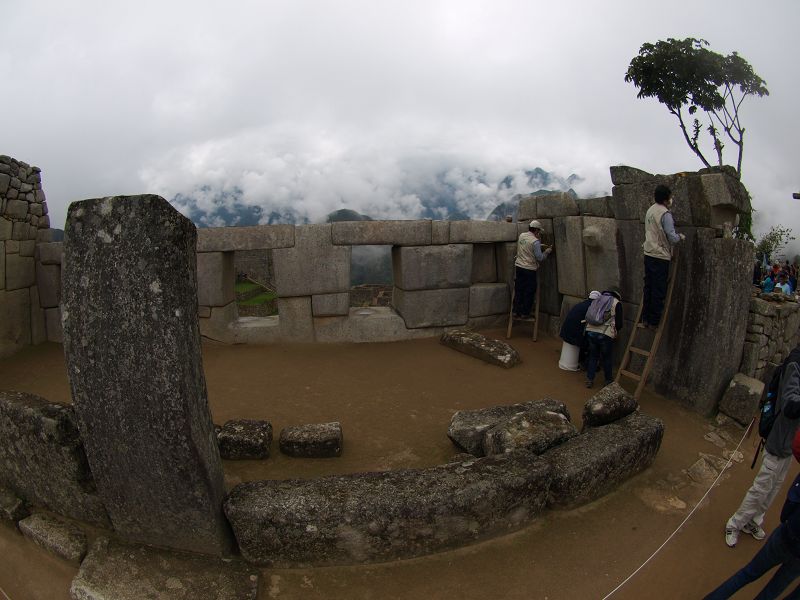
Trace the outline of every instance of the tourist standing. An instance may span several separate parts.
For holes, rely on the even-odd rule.
[[[604,386],[612,382],[613,350],[613,345],[618,333],[623,327],[623,312],[620,291],[615,287],[603,292],[599,299],[593,300],[587,312],[586,336],[588,347],[588,355],[586,381],[586,388],[592,388],[598,363],[602,361],[605,381]],[[595,315],[595,306],[599,308]]]
[[[529,231],[520,234],[517,244],[517,253],[515,263],[515,287],[513,312],[515,318],[530,318],[537,286],[537,273],[539,266],[552,252],[552,248],[547,247],[542,251],[541,237],[542,225],[537,219],[529,222]]]
[[[676,234],[673,217],[670,208],[672,204],[671,190],[666,185],[658,185],[654,192],[655,203],[649,208],[645,216],[645,241],[643,245],[644,257],[644,291],[642,313],[642,323],[647,327],[657,327],[660,322],[666,296],[670,263],[672,256],[672,247],[686,237],[682,234]]]
[[[789,469],[792,452],[792,444],[800,419],[800,344],[789,353],[775,376],[779,380],[777,396],[775,404],[776,418],[765,444],[761,467],[737,511],[730,517],[725,527],[725,541],[730,548],[735,546],[741,531],[750,534],[757,540],[763,540],[766,536],[762,526],[764,516],[779,490]]]
[[[579,347],[578,363],[582,367],[585,363],[588,352],[588,345],[586,339],[585,332],[586,324],[585,320],[587,311],[593,300],[601,296],[600,291],[593,291],[589,294],[589,298],[577,304],[570,309],[565,317],[560,330],[560,336],[563,341],[569,344]]]

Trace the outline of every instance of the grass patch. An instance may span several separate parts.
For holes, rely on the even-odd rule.
[[[245,293],[253,291],[259,289],[263,289],[263,286],[249,281],[241,281],[235,283],[235,293]]]
[[[239,305],[248,306],[254,306],[261,305],[265,303],[276,299],[277,295],[273,292],[265,291],[251,298],[238,302]]]

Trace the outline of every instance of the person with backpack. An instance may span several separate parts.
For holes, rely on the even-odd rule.
[[[675,233],[674,221],[670,208],[672,204],[672,194],[670,188],[664,185],[658,185],[653,193],[655,202],[647,211],[645,217],[645,240],[643,245],[644,261],[644,280],[642,318],[642,326],[657,328],[660,322],[666,297],[672,251],[672,246],[685,239],[684,234]]]
[[[542,224],[537,220],[531,220],[529,224],[529,231],[520,234],[517,244],[517,253],[515,261],[515,286],[513,312],[515,318],[526,318],[530,317],[537,286],[537,273],[539,265],[551,254],[552,248],[546,247],[543,251],[541,241]]]
[[[618,333],[623,327],[623,310],[619,288],[613,287],[609,290],[603,291],[599,298],[593,300],[586,313],[586,335],[589,351],[587,369],[586,388],[592,388],[598,363],[602,360],[605,382],[604,386],[612,382],[613,343]]]
[[[704,600],[723,600],[729,598],[741,588],[759,578],[776,565],[780,567],[756,598],[762,600],[777,598],[795,580],[800,576],[800,475],[798,475],[790,487],[780,515],[780,525],[774,530],[765,544],[747,564],[705,597]],[[793,437],[792,452],[796,460],[800,461],[800,431]],[[800,585],[794,591],[784,598],[791,599],[800,598]]]
[[[560,336],[563,341],[579,348],[579,355],[578,360],[579,368],[583,368],[586,362],[586,358],[588,355],[588,345],[586,341],[585,331],[586,323],[586,314],[593,301],[601,296],[600,291],[591,291],[588,299],[581,302],[572,307],[564,318],[560,331]]]
[[[767,536],[762,527],[764,516],[782,485],[789,467],[792,454],[792,443],[800,421],[800,344],[789,353],[782,364],[776,371],[767,389],[767,398],[763,406],[759,434],[765,439],[763,459],[758,473],[736,512],[728,520],[725,527],[725,543],[732,548],[736,546],[741,531],[751,535],[757,540],[762,540]]]

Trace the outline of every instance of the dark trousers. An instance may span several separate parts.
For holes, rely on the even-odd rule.
[[[586,332],[586,338],[588,343],[589,351],[587,366],[587,380],[593,382],[595,377],[598,362],[602,359],[602,365],[606,384],[612,381],[613,338],[597,332]]]
[[[666,297],[669,274],[670,261],[644,255],[644,286],[642,320],[655,326],[659,324],[664,307],[664,302]]]
[[[515,282],[514,303],[513,310],[514,314],[526,316],[530,315],[535,297],[537,285],[537,271],[526,269],[516,266],[515,269]]]
[[[790,542],[785,533],[784,526],[778,526],[751,561],[712,592],[706,596],[704,600],[720,600],[728,598],[741,588],[759,578],[776,565],[781,565],[761,592],[756,596],[756,600],[765,600],[778,598],[781,594],[800,574],[800,559],[793,554],[790,549]],[[800,586],[784,598],[795,599],[800,598]]]

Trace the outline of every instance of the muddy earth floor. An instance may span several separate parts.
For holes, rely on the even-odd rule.
[[[436,338],[384,344],[247,346],[203,345],[203,356],[212,414],[217,424],[236,417],[271,420],[276,438],[283,426],[336,420],[342,423],[344,442],[342,457],[331,459],[295,459],[281,455],[274,440],[271,457],[263,461],[224,461],[227,484],[265,478],[304,478],[360,471],[429,466],[445,462],[457,451],[445,434],[451,415],[457,410],[520,402],[550,396],[566,402],[578,427],[582,405],[593,393],[584,387],[582,374],[558,370],[560,341],[545,338],[534,344],[523,330],[511,339],[524,363],[508,371],[441,346]],[[260,598],[301,599],[459,598],[558,599],[603,598],[646,560],[684,519],[710,486],[692,481],[685,471],[705,453],[722,457],[723,448],[703,438],[716,424],[671,401],[647,393],[641,400],[642,411],[661,418],[667,427],[661,450],[652,467],[600,500],[572,511],[548,511],[528,527],[510,535],[430,557],[374,565],[309,569],[263,569]],[[657,556],[612,597],[620,599],[700,598],[751,558],[762,544],[743,534],[735,550],[724,546],[723,523],[737,506],[755,474],[749,468],[754,448],[753,438],[743,443],[744,462],[734,464],[698,510]],[[48,554],[5,523],[0,526],[0,586],[12,600],[67,600],[69,585],[78,569]],[[71,401],[61,345],[48,343],[0,361],[0,388],[35,393],[55,402]],[[786,489],[798,470],[795,463],[764,525],[768,532],[775,528]],[[726,449],[733,449],[744,432],[732,424],[721,428]],[[736,598],[753,598],[767,578],[744,589]],[[504,340],[502,330],[485,333]]]

